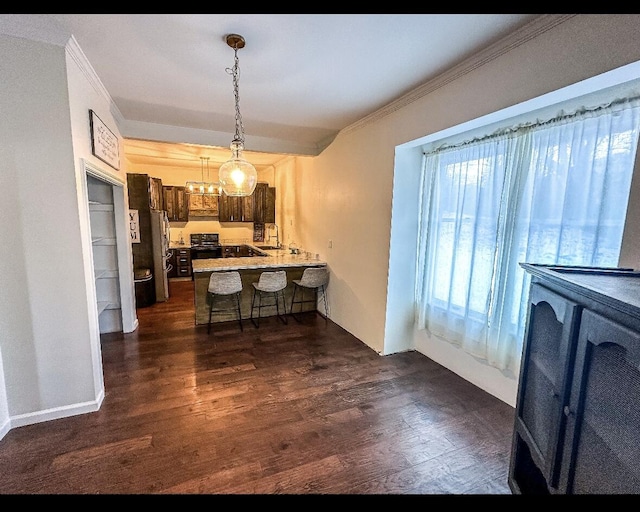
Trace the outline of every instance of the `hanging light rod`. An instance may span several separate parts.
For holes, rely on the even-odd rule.
[[[187,193],[195,195],[201,195],[216,196],[220,195],[220,183],[211,181],[209,177],[209,157],[200,157],[201,163],[201,181],[186,181],[186,189]],[[206,167],[207,177],[205,181],[204,171],[205,161],[206,163]]]
[[[254,192],[257,182],[257,172],[254,166],[242,157],[242,153],[244,149],[244,129],[239,104],[239,78],[240,74],[238,54],[238,50],[245,46],[245,40],[240,34],[228,34],[225,41],[234,51],[234,66],[225,70],[232,75],[235,100],[235,135],[230,146],[232,153],[231,158],[219,167],[219,181],[223,192],[229,196],[249,196]]]

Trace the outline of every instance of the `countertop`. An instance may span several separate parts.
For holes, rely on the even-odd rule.
[[[223,247],[228,246],[239,246],[246,245],[256,249],[258,248],[256,246],[248,242],[229,242],[223,240],[219,245]],[[186,242],[182,244],[178,242],[174,241],[170,241],[169,245],[169,249],[191,249],[191,244]],[[260,245],[266,245],[261,243]]]
[[[301,267],[326,266],[327,262],[319,259],[317,261],[314,256],[308,258],[305,253],[297,254],[290,254],[290,251],[286,249],[279,249],[277,250],[260,250],[268,255],[266,256],[238,257],[203,259],[192,259],[193,273],[201,272],[264,268],[291,267]]]

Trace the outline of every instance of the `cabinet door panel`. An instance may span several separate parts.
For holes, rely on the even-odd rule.
[[[254,222],[254,194],[241,198],[241,207],[240,218],[242,222]]]
[[[256,188],[253,194],[254,198],[254,222],[264,223],[266,214],[266,200],[268,185],[267,183],[257,183]]]
[[[162,182],[160,178],[149,177],[149,183],[150,205],[149,205],[151,209],[160,210],[164,210],[164,204],[163,187]]]
[[[174,187],[170,186],[163,186],[162,189],[163,193],[164,207],[167,213],[168,219],[172,221],[176,220],[176,213],[175,194]]]
[[[268,187],[266,197],[264,223],[276,223],[275,212],[276,191],[275,187]]]
[[[568,378],[566,374],[571,360],[571,353],[580,309],[577,304],[537,284],[533,284],[531,288],[529,318],[525,336],[524,350],[516,419],[516,435],[520,436],[528,446],[531,458],[551,488],[557,486],[565,420],[562,410],[568,396]]]
[[[170,221],[187,222],[188,220],[188,211],[187,196],[185,191],[185,187],[179,186],[162,186],[163,194],[164,208]]]
[[[225,194],[220,195],[219,208],[219,222],[241,222],[241,212],[242,210],[241,203],[242,197],[228,196]]]
[[[186,191],[185,187],[179,186],[181,187],[175,187],[175,207],[175,220],[181,222],[188,222],[188,200]]]
[[[570,469],[563,470],[563,484],[567,493],[584,494],[636,494],[640,492],[640,410],[637,405],[640,394],[640,334],[596,313],[585,311],[582,317],[577,351],[575,376],[571,391],[571,403],[564,411],[568,418],[565,457],[573,457]]]

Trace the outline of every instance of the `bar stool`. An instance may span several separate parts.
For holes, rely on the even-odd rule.
[[[290,310],[290,313],[297,322],[301,321],[294,315],[294,305],[299,304],[301,313],[304,303],[314,303],[317,309],[319,291],[321,290],[325,308],[325,322],[327,321],[328,313],[328,307],[325,287],[328,283],[329,279],[329,273],[327,267],[308,267],[303,272],[301,279],[293,280],[294,286]],[[313,299],[305,299],[305,289],[311,289],[315,292]],[[296,301],[296,293],[300,291],[300,298]]]
[[[287,285],[287,276],[285,271],[266,271],[261,273],[258,282],[252,283],[254,290],[251,308],[251,320],[255,327],[259,328],[259,320],[261,315],[262,301],[262,294],[270,294],[275,299],[273,303],[263,305],[265,306],[276,306],[277,317],[286,325],[288,322],[285,316],[280,314],[279,307],[279,295],[282,295],[283,310],[286,315],[286,300],[284,294],[284,290]],[[258,297],[258,314],[257,321],[253,318],[256,296]]]
[[[210,333],[211,327],[212,312],[221,312],[225,311],[236,310],[241,331],[243,331],[242,318],[240,304],[240,294],[243,288],[241,280],[240,273],[236,271],[230,271],[226,272],[212,272],[209,282],[207,293],[210,305],[209,312],[209,317],[207,333]],[[235,298],[235,305],[228,307],[214,310],[214,299],[218,298],[226,300]]]

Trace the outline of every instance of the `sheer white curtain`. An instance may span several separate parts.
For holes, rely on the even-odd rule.
[[[640,105],[636,99],[589,111],[585,110],[544,124],[515,127],[502,133],[455,147],[437,150],[425,155],[416,295],[418,325],[499,369],[518,373],[525,323],[528,277],[518,264],[522,262],[571,265],[617,266],[638,137]]]

